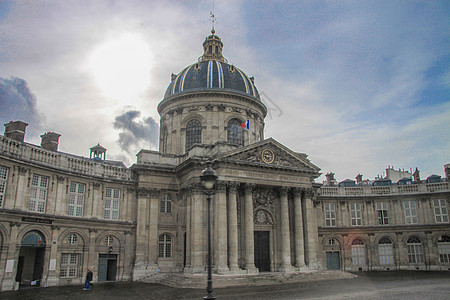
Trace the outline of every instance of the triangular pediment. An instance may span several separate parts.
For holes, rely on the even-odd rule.
[[[306,154],[294,152],[282,144],[272,138],[268,138],[268,139],[224,153],[218,156],[217,159],[222,161],[233,162],[241,164],[256,165],[263,167],[272,167],[311,172],[318,173],[321,169],[309,161]]]

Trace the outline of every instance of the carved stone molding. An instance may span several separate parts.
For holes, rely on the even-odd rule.
[[[224,112],[226,108],[226,106],[222,104],[221,104],[216,107],[218,107],[218,111]]]
[[[253,206],[256,208],[260,207],[264,207],[272,211],[274,207],[274,203],[277,198],[277,196],[273,188],[262,187],[258,187],[253,190]]]
[[[231,193],[237,193],[237,188],[238,188],[240,184],[237,182],[227,182],[227,185],[229,189],[230,194]]]
[[[57,179],[58,183],[63,183],[65,178],[62,176],[57,176]]]
[[[25,175],[25,174],[27,171],[28,170],[24,167],[20,166],[17,167],[19,174],[20,175]]]
[[[19,222],[10,222],[10,226],[13,227],[13,226],[20,227],[21,225],[21,223]]]
[[[60,230],[61,226],[59,225],[51,225],[51,229],[54,230]]]
[[[280,187],[279,189],[280,197],[287,197],[288,193],[290,189],[289,187]]]
[[[98,230],[94,228],[89,228],[89,233],[94,232],[95,234]]]
[[[261,209],[254,211],[253,221],[254,219],[254,224],[261,225],[272,225],[273,223],[273,219],[271,215],[266,211]]]
[[[100,187],[100,183],[94,182],[93,185],[94,189],[99,189]]]
[[[203,194],[203,186],[202,188],[201,184],[193,184],[189,186],[189,190],[190,194],[197,194],[195,195]]]
[[[222,181],[218,181],[216,184],[216,192],[218,192],[222,193],[226,192],[227,183]]]
[[[206,111],[213,111],[214,106],[209,103],[209,105],[208,103],[205,107]]]

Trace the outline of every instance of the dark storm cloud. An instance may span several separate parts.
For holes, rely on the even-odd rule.
[[[35,95],[30,90],[26,81],[20,78],[11,77],[10,79],[0,78],[0,120],[3,124],[12,121],[20,120],[32,125],[26,130],[31,129],[32,131],[39,130],[43,121],[43,116],[37,111],[37,100]]]
[[[130,110],[116,117],[114,123],[114,128],[124,131],[119,134],[119,138],[118,142],[121,148],[125,151],[129,152],[130,146],[134,145],[138,145],[141,141],[148,145],[155,148],[158,143],[158,137],[159,127],[157,122],[151,117],[147,118],[142,121],[135,120],[141,116],[141,112],[136,110]]]

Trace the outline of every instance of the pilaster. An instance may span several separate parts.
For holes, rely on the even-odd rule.
[[[245,188],[245,248],[245,268],[248,274],[257,274],[259,270],[255,267],[254,260],[254,231],[253,208],[253,193],[252,193],[254,186],[252,185],[246,185]]]
[[[314,193],[312,189],[306,189],[304,191],[302,200],[304,203],[305,212],[304,216],[306,227],[305,235],[306,247],[306,258],[307,264],[309,268],[317,269],[318,267],[317,253],[318,249],[318,234],[317,219],[315,215],[314,204],[313,206]]]
[[[301,190],[295,188],[294,193],[294,214],[295,222],[294,220],[295,232],[295,239],[294,243],[295,247],[295,255],[296,267],[303,268],[305,267],[304,243],[303,224],[302,210],[301,199]]]
[[[281,218],[280,222],[281,226],[281,266],[278,271],[286,272],[293,271],[291,263],[291,258],[290,235],[290,223],[289,219],[288,196],[288,188],[282,187],[280,190],[280,200]]]
[[[227,233],[228,225],[227,218],[226,195],[226,184],[223,182],[218,182],[216,186],[216,192],[214,196],[215,204],[215,219],[214,217],[215,225],[214,229],[215,231],[215,240],[214,244],[215,248],[214,255],[214,271],[219,274],[226,274],[229,270],[227,263],[228,259],[227,238]]]
[[[229,244],[228,247],[229,261],[229,265],[230,271],[235,271],[239,270],[238,263],[238,238],[237,215],[237,189],[238,183],[229,183],[229,191],[228,214],[228,240]]]

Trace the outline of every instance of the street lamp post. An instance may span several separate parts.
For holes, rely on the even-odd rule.
[[[208,213],[207,211],[208,225],[208,255],[207,253],[208,266],[207,289],[206,287],[207,295],[203,299],[215,300],[216,299],[213,295],[212,282],[211,259],[211,232],[210,209],[211,197],[215,192],[215,187],[218,176],[217,177],[215,170],[214,171],[211,166],[213,164],[208,160],[207,167],[202,172],[200,179],[203,186],[204,193],[207,195]]]

